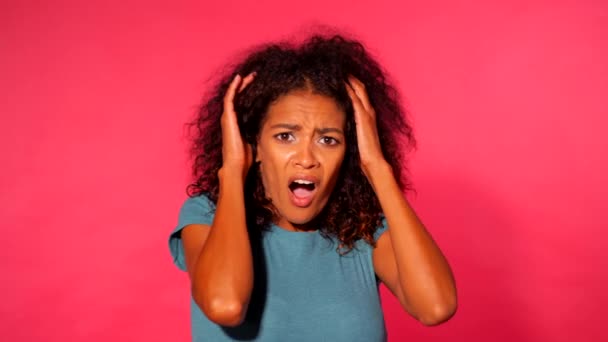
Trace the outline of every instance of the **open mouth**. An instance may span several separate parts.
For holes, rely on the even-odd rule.
[[[294,180],[289,186],[290,190],[295,194],[300,193],[305,194],[306,192],[310,192],[314,191],[315,187],[315,186],[314,182],[303,180]]]
[[[316,188],[315,182],[307,180],[299,179],[295,179],[289,184],[289,188],[292,195],[291,198],[293,204],[299,207],[307,207],[312,202],[313,198]]]

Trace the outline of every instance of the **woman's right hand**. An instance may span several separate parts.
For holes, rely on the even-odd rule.
[[[244,181],[253,160],[252,146],[244,142],[241,136],[234,107],[234,98],[237,92],[241,92],[248,85],[254,80],[256,73],[252,72],[243,79],[237,74],[230,84],[224,98],[223,111],[221,119],[222,139],[222,152],[223,162],[220,173],[233,172],[242,176],[242,180]]]

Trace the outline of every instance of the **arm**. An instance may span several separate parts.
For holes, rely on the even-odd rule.
[[[425,325],[437,325],[447,320],[455,313],[457,305],[457,299],[454,279],[447,261],[434,241],[403,196],[388,164],[380,164],[370,172],[373,186],[375,190],[386,218],[389,230],[379,238],[378,244],[373,254],[374,267],[378,276],[398,299],[403,308]]]
[[[243,321],[247,311],[253,287],[253,267],[250,243],[246,223],[244,196],[244,183],[247,172],[252,162],[252,148],[243,142],[238,126],[233,100],[238,88],[242,91],[254,79],[254,73],[243,79],[238,75],[232,81],[224,98],[224,110],[221,118],[222,140],[222,154],[223,164],[218,174],[219,180],[219,197],[212,226],[196,225],[185,227],[182,236],[185,252],[186,263],[191,282],[193,299],[209,319],[220,325],[237,326]]]
[[[246,226],[243,191],[242,183],[238,181],[241,174],[232,176],[220,173],[220,193],[213,222],[211,227],[200,225],[191,225],[184,228],[182,235],[185,251],[186,263],[191,281],[192,297],[208,318],[218,324],[226,326],[235,326],[241,323],[246,313],[253,286],[253,268],[250,243]],[[227,183],[224,179],[231,179]]]
[[[362,170],[372,186],[378,198],[390,230],[381,236],[373,255],[374,267],[377,275],[398,298],[403,308],[426,325],[436,325],[450,318],[455,312],[457,305],[457,299],[454,279],[447,261],[434,241],[403,196],[390,166],[383,157],[377,132],[375,111],[371,106],[363,84],[358,80],[351,77],[346,87],[354,108],[359,151]]]

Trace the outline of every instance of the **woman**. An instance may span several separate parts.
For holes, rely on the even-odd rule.
[[[456,309],[456,290],[449,264],[401,193],[410,188],[403,163],[406,149],[416,143],[396,95],[379,66],[359,42],[336,36],[330,37],[314,36],[300,45],[272,44],[256,49],[221,82],[201,108],[193,127],[197,130],[193,148],[195,182],[189,187],[190,197],[182,206],[177,227],[170,236],[170,249],[177,265],[188,272],[191,282],[193,339],[209,341],[255,340],[268,341],[385,341],[386,334],[378,289],[380,281],[397,297],[404,310],[426,325],[436,325],[450,318]]]

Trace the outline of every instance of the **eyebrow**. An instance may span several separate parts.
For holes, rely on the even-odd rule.
[[[270,129],[282,128],[297,131],[301,130],[303,128],[299,125],[295,124],[279,123],[281,124],[276,124],[271,126]],[[333,132],[343,135],[344,135],[343,131],[342,130],[337,128],[328,127],[326,128],[317,128],[316,127],[315,132],[319,134],[324,134],[328,133]]]

